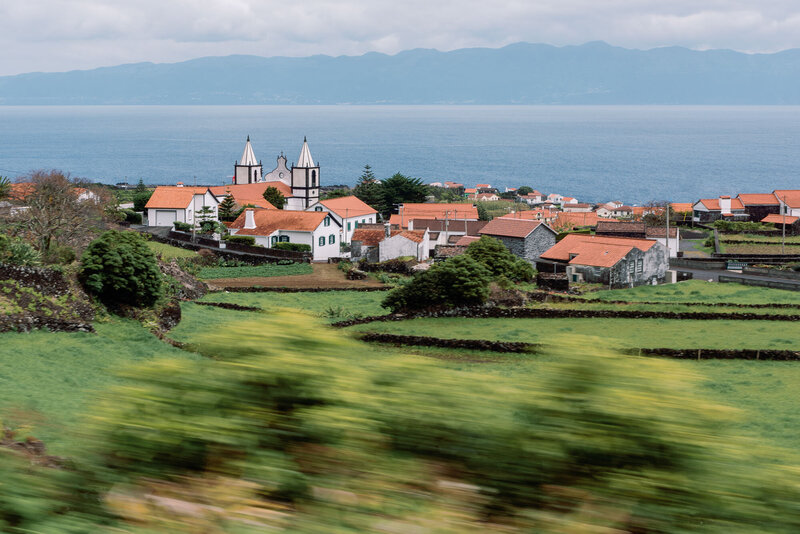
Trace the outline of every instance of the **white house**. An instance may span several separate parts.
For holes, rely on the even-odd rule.
[[[429,242],[429,234],[427,228],[423,231],[403,230],[383,239],[378,245],[378,255],[381,262],[396,258],[407,256],[415,257],[420,262],[427,260],[429,256],[430,247]]]
[[[219,201],[208,187],[187,187],[180,185],[178,186],[158,186],[153,193],[146,205],[145,210],[147,214],[148,226],[172,226],[176,221],[194,225],[198,224],[200,219],[218,220],[217,212]],[[203,215],[202,210],[206,207],[210,210],[208,214]]]
[[[341,229],[341,243],[350,243],[353,233],[358,226],[366,224],[373,224],[377,223],[377,211],[353,195],[338,198],[323,200],[316,203],[307,208],[307,211],[322,211],[330,213],[333,218],[337,221]]]
[[[266,247],[271,247],[278,243],[283,242],[305,244],[311,247],[313,261],[327,261],[328,257],[340,257],[340,225],[329,213],[320,211],[295,211],[253,208],[248,208],[228,227],[232,235],[254,236],[256,244]]]
[[[780,203],[780,213],[791,216],[800,216],[800,190],[775,190],[773,193]]]

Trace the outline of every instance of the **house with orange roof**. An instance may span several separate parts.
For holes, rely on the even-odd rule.
[[[419,261],[428,260],[430,251],[429,234],[427,228],[422,230],[406,230],[397,228],[387,223],[381,228],[375,228],[373,224],[368,228],[358,228],[353,232],[351,244],[351,258],[355,261],[362,259],[371,262],[387,261],[393,259],[406,256],[414,257]]]
[[[776,214],[769,214],[763,218],[760,222],[768,224],[773,224],[777,229],[784,230],[787,235],[800,235],[800,217],[782,214]]]
[[[467,220],[478,220],[479,218],[476,205],[463,203],[406,203],[399,206],[397,214],[391,214],[389,222],[402,228],[408,228],[409,220],[416,219]]]
[[[593,212],[593,205],[586,203],[565,203],[562,206],[563,212],[583,213]]]
[[[760,221],[769,214],[776,214],[780,213],[780,202],[773,193],[757,193],[755,194],[740,194],[736,197],[742,204],[751,221]]]
[[[475,200],[484,201],[496,201],[500,200],[500,198],[497,194],[493,193],[478,193],[474,196]]]
[[[613,288],[630,287],[664,282],[669,265],[668,252],[666,246],[654,240],[602,236],[582,234],[569,234],[551,248],[543,253],[537,263],[537,267],[540,272],[565,272],[570,282],[600,283]]]
[[[331,257],[340,257],[340,227],[330,213],[322,211],[301,211],[253,208],[247,208],[228,226],[232,235],[253,236],[257,245],[270,247],[283,242],[305,244],[311,247],[313,261],[326,261]]]
[[[515,211],[501,217],[502,218],[536,220],[544,222],[552,226],[553,221],[555,221],[561,212],[553,210],[543,209],[534,209],[532,210],[527,210]]]
[[[291,193],[291,189],[281,182],[259,182],[248,184],[236,184],[221,186],[213,186],[209,188],[221,202],[225,197],[230,195],[234,200],[238,208],[246,206],[253,206],[268,209],[277,209],[272,204],[265,200],[263,194],[268,187],[273,186],[280,185],[279,190],[285,196]]]
[[[515,255],[534,264],[541,254],[555,245],[557,232],[543,222],[523,219],[501,218],[495,218],[487,224],[478,232],[480,236],[488,236],[499,240]]]
[[[342,229],[341,242],[346,244],[350,243],[354,230],[363,224],[373,224],[377,223],[378,214],[376,210],[355,196],[348,196],[323,200],[309,206],[306,211],[322,211],[330,213],[335,218]]]
[[[694,222],[707,223],[722,219],[731,220],[747,220],[748,216],[742,203],[738,198],[732,198],[727,195],[723,195],[718,198],[708,199],[701,199],[693,204],[693,218]]]
[[[198,225],[202,219],[218,221],[218,210],[219,200],[209,187],[190,187],[180,185],[176,186],[157,186],[145,207],[148,226],[172,227],[176,221],[193,225]],[[211,211],[206,215],[201,214],[205,207]]]
[[[520,195],[518,198],[523,201],[530,205],[540,204],[544,202],[544,197],[542,193],[535,190],[530,193],[524,195]]]
[[[776,190],[772,193],[778,200],[780,204],[779,213],[784,213],[790,216],[800,216],[800,190]]]

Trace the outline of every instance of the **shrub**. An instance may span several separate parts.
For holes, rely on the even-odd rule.
[[[15,265],[31,266],[41,264],[42,257],[38,250],[28,243],[18,238],[13,238],[4,234],[0,234],[0,263]]]
[[[142,214],[130,209],[122,210],[125,217],[124,221],[134,224],[142,224]]]
[[[231,243],[244,244],[244,245],[255,246],[255,237],[251,236],[228,235],[224,237],[224,240]]]
[[[717,220],[712,223],[713,227],[722,232],[733,233],[739,233],[753,231],[767,231],[774,230],[773,227],[758,222],[740,221],[735,221]]]
[[[46,255],[46,259],[48,263],[69,264],[75,261],[76,257],[75,251],[70,246],[51,246]]]
[[[390,292],[384,300],[382,306],[390,309],[394,312],[476,305],[484,303],[489,295],[489,285],[492,279],[492,273],[480,263],[468,256],[464,255],[452,258],[442,263],[435,264],[429,269],[415,275],[409,283]]]
[[[141,212],[145,210],[146,205],[152,195],[151,191],[136,193],[133,197],[133,202],[134,206],[133,211]]]
[[[104,302],[114,304],[126,304],[147,307],[152,306],[162,294],[162,276],[155,257],[147,245],[146,241],[138,233],[127,231],[123,232],[111,230],[104,233],[89,244],[81,259],[82,266],[79,277],[86,289]]]
[[[311,252],[311,246],[307,244],[295,243],[284,242],[275,243],[271,248],[279,250],[283,250],[301,252]]]
[[[189,232],[192,230],[192,226],[190,224],[178,221],[174,221],[174,228],[179,231]]]
[[[499,240],[488,236],[482,236],[479,240],[472,243],[467,247],[465,254],[482,264],[491,271],[495,278],[505,278],[514,282],[531,281],[535,276],[535,271],[529,263],[517,257]]]

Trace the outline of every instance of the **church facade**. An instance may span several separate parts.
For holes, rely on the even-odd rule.
[[[285,196],[287,201],[284,209],[296,211],[305,210],[319,201],[320,167],[314,162],[305,137],[298,161],[287,168],[287,158],[281,153],[277,158],[277,166],[267,174],[263,174],[263,168],[260,160],[256,158],[248,135],[241,159],[235,163],[233,183],[237,185],[259,183],[282,185],[279,189],[285,191],[288,187],[290,194]]]

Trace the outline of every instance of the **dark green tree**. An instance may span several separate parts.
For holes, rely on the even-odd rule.
[[[278,209],[283,209],[286,202],[284,195],[275,187],[270,186],[265,189],[263,195],[264,199]]]
[[[345,197],[351,195],[350,191],[343,189],[334,189],[336,190],[329,191],[322,195],[321,200],[331,199]]]
[[[232,195],[228,194],[218,206],[218,216],[221,221],[231,221],[235,220],[236,203]]]
[[[145,210],[145,206],[153,194],[152,191],[136,192],[133,197],[134,211],[140,212]]]
[[[481,221],[490,221],[492,218],[488,211],[479,201],[476,206],[480,222]]]
[[[390,292],[381,304],[393,312],[422,310],[432,308],[449,308],[457,306],[471,306],[483,304],[489,296],[489,285],[492,279],[492,273],[484,266],[465,254],[434,265],[429,269],[415,275],[409,283]]]
[[[523,196],[529,194],[533,192],[532,188],[528,186],[523,186],[519,188],[518,188],[516,192],[518,195]]]
[[[142,236],[136,232],[109,230],[89,244],[82,257],[79,278],[86,289],[107,304],[124,304],[145,307],[151,307],[162,294],[162,276],[156,259]]]
[[[390,178],[382,182],[381,195],[382,198],[383,212],[387,213],[398,204],[405,203],[420,203],[425,201],[426,197],[429,193],[429,188],[423,183],[421,179],[408,177],[400,173],[396,173]]]
[[[144,180],[140,178],[134,191],[137,193],[144,193],[148,192],[148,190],[143,181]]]
[[[515,282],[530,281],[535,276],[535,272],[531,264],[516,256],[498,239],[483,235],[479,240],[472,243],[467,247],[465,254],[477,261],[490,270],[495,278],[505,278]]]
[[[359,178],[356,186],[352,193],[358,198],[378,211],[383,213],[384,209],[382,201],[382,185],[376,178],[369,165],[365,165],[363,173]]]

